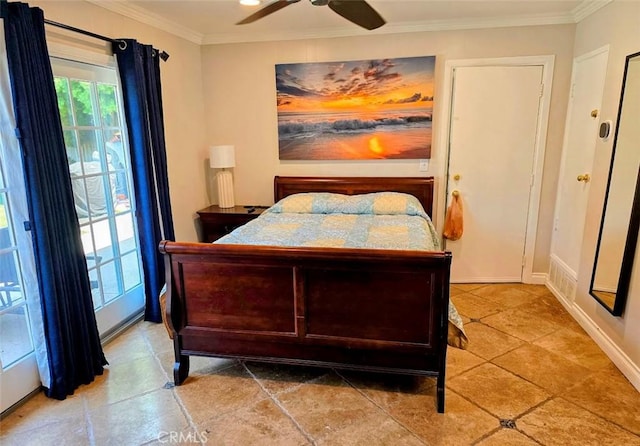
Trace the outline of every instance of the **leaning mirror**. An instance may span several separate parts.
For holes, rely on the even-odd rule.
[[[640,225],[640,145],[640,56],[640,52],[626,57],[625,68],[608,180],[590,290],[590,294],[615,316],[620,316],[623,312],[627,297]]]

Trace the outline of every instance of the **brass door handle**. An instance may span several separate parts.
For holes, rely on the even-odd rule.
[[[578,177],[577,178],[577,181],[580,182],[584,182],[586,183],[590,181],[590,175],[587,173],[576,176]]]

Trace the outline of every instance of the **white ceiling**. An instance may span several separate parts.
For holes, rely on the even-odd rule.
[[[89,2],[159,28],[199,44],[204,44],[351,36],[441,30],[570,23],[576,23],[613,0],[368,0],[369,4],[388,22],[384,26],[372,31],[368,31],[342,18],[326,6],[314,6],[306,0],[288,6],[251,24],[234,25],[239,21],[273,0],[263,0],[262,5],[253,7],[240,5],[238,0],[85,0]]]

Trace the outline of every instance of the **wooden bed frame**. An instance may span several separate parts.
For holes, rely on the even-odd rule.
[[[437,376],[437,410],[444,413],[444,390],[448,321],[450,253],[362,249],[234,245],[161,241],[159,249],[165,256],[167,288],[165,314],[168,327],[173,336],[175,358],[174,373],[175,385],[181,385],[188,376],[190,354],[378,372]],[[323,191],[352,194],[386,191],[405,192],[416,196],[431,216],[433,197],[433,178],[339,178],[275,177],[275,201],[294,193]]]

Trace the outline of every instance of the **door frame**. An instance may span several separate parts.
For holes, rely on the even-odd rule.
[[[571,136],[569,130],[569,125],[573,117],[574,109],[574,98],[573,91],[576,78],[576,67],[579,63],[597,56],[603,53],[607,53],[607,63],[608,65],[610,45],[606,45],[576,57],[572,60],[572,67],[570,85],[569,84],[570,92],[567,105],[561,156],[557,186],[553,218],[553,227],[549,253],[551,261],[556,263],[562,268],[564,273],[571,277],[574,282],[577,282],[580,264],[575,272],[564,260],[557,256],[556,251],[556,245],[558,238],[556,229],[559,217],[558,216],[561,202],[562,186],[565,179],[568,175],[565,171],[567,160],[567,152]],[[604,98],[604,91],[603,89],[600,105],[600,110],[602,107],[602,101]],[[570,295],[571,301],[575,296],[575,292]],[[594,143],[594,156],[595,150],[597,139]],[[578,248],[582,251],[582,243]],[[606,66],[605,68],[605,83],[606,81]],[[595,156],[592,163],[592,166],[595,160]],[[599,121],[601,116],[598,116]]]
[[[94,309],[98,331],[102,342],[119,332],[125,327],[141,319],[144,312],[144,278],[142,266],[139,262],[138,269],[140,273],[141,283],[127,290],[123,285],[122,295],[114,300],[106,302],[99,309]],[[63,42],[52,42],[48,44],[49,54],[53,66],[57,62],[53,60],[71,61],[70,62],[109,69],[115,69],[117,75],[117,62],[112,54],[108,53],[95,52],[71,46]],[[136,240],[138,258],[140,259],[139,233],[136,222],[135,215],[137,210],[132,213],[133,236]],[[119,110],[123,124],[126,129],[126,122],[124,122],[124,110]],[[122,86],[118,77],[117,82],[118,89],[122,95]],[[130,179],[131,194],[133,194],[133,183]],[[128,169],[130,174],[131,164],[128,160]],[[135,201],[132,196],[132,205],[136,205]],[[120,103],[123,98],[119,98]]]
[[[460,67],[505,66],[541,66],[543,70],[542,77],[542,89],[538,114],[538,125],[535,138],[532,176],[527,221],[522,274],[522,283],[544,284],[546,279],[546,273],[533,273],[533,264],[537,233],[537,225],[539,212],[547,132],[550,108],[555,56],[551,55],[450,60],[445,61],[445,69],[443,87],[442,91],[446,99],[442,103],[442,109],[439,115],[444,118],[439,120],[437,147],[442,148],[436,152],[437,163],[441,168],[439,173],[443,181],[436,196],[437,202],[435,220],[437,227],[443,228],[447,199],[451,119],[454,79],[454,69]]]

